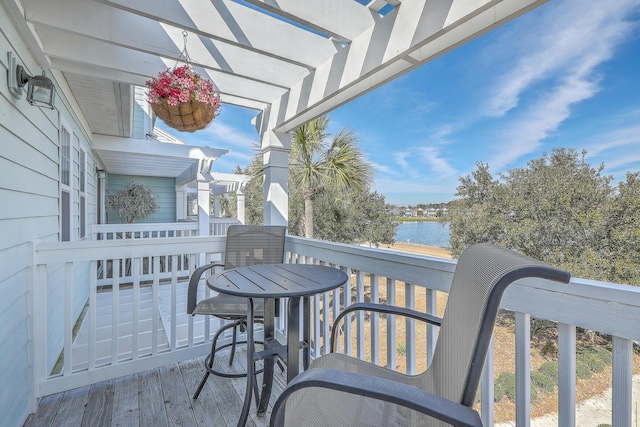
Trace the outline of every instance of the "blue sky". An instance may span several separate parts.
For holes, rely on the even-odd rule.
[[[474,170],[477,161],[488,163],[493,175],[525,164],[556,147],[573,147],[587,150],[587,160],[594,166],[604,162],[606,173],[623,180],[627,171],[640,171],[640,0],[553,0],[531,12],[330,113],[330,131],[335,133],[345,126],[353,130],[365,155],[375,168],[375,189],[386,197],[386,202],[401,205],[449,201],[453,199],[460,178]],[[256,111],[223,105],[221,114],[211,126],[193,134],[173,132],[188,144],[208,146],[230,150],[212,168],[219,172],[232,172],[236,164],[244,166],[250,162],[258,136],[251,123]]]

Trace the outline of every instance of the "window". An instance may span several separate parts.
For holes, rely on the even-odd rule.
[[[86,182],[86,169],[87,171],[86,162],[86,150],[82,147],[79,152],[79,216],[80,214],[79,223],[79,235],[80,239],[84,239],[86,236],[86,188],[85,190]]]
[[[71,241],[71,176],[72,172],[71,165],[71,134],[66,127],[61,126],[60,131],[60,220],[60,241]]]

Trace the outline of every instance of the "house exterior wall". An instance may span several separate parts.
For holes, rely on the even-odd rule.
[[[174,178],[115,175],[110,174],[107,179],[107,190],[108,194],[114,194],[132,181],[140,183],[150,188],[156,197],[159,208],[157,212],[147,218],[133,221],[136,223],[167,223],[176,221],[176,191]],[[118,224],[122,222],[114,209],[107,208],[107,224]]]
[[[31,267],[32,241],[55,242],[61,239],[60,147],[59,134],[61,123],[65,123],[71,135],[70,170],[71,175],[70,240],[80,240],[81,211],[80,202],[80,151],[85,150],[85,224],[88,228],[96,219],[96,196],[95,161],[88,135],[73,112],[69,103],[51,73],[46,73],[56,84],[56,109],[50,110],[29,106],[23,93],[21,100],[13,97],[8,88],[8,52],[13,52],[18,64],[23,65],[30,74],[41,74],[42,68],[31,54],[4,7],[0,5],[0,236],[0,350],[0,406],[3,410],[2,425],[21,426],[34,407],[30,369],[32,360],[30,337],[31,292],[47,292],[52,299],[47,308],[47,317],[55,343],[47,347],[48,368],[52,367],[61,352],[62,338],[56,330],[61,318],[60,305],[55,302],[62,297],[59,269],[48,271],[47,289],[31,289],[33,281]],[[79,285],[74,300],[74,319],[79,314],[87,300],[88,290]],[[86,276],[86,266],[74,265],[74,273],[78,279]]]

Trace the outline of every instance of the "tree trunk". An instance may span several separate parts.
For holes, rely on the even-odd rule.
[[[304,201],[305,205],[305,214],[304,219],[305,237],[308,238],[313,238],[313,215],[314,197],[307,196]]]

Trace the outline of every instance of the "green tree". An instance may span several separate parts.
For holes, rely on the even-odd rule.
[[[576,276],[615,281],[612,271],[613,260],[620,256],[631,265],[634,260],[617,249],[623,246],[622,241],[633,241],[632,223],[637,216],[637,192],[640,186],[635,175],[627,176],[627,182],[620,184],[617,195],[610,185],[612,178],[602,174],[604,166],[592,167],[585,160],[586,152],[579,153],[576,149],[555,149],[552,153],[530,161],[526,167],[512,169],[500,176],[500,180],[493,179],[487,164],[478,163],[477,168],[471,175],[460,179],[461,184],[456,191],[459,198],[449,204],[449,215],[441,220],[450,222],[452,252],[456,257],[469,245],[480,242],[490,242],[508,247],[549,263],[569,270]],[[634,250],[633,242],[627,249]],[[615,224],[626,224],[626,228]],[[619,219],[626,218],[628,223]]]
[[[621,181],[606,213],[606,230],[605,249],[602,257],[607,260],[608,271],[605,280],[614,281],[640,286],[640,172],[626,174],[626,181]]]
[[[331,135],[326,131],[330,119],[326,116],[321,116],[298,128],[293,132],[292,141],[292,147],[289,155],[290,179],[300,189],[304,204],[304,215],[303,220],[305,237],[312,238],[314,234],[314,203],[318,194],[326,188],[331,188],[344,193],[352,191],[363,191],[369,187],[373,178],[371,165],[365,161],[364,156],[357,145],[357,139],[351,130],[344,128],[336,135]]]

